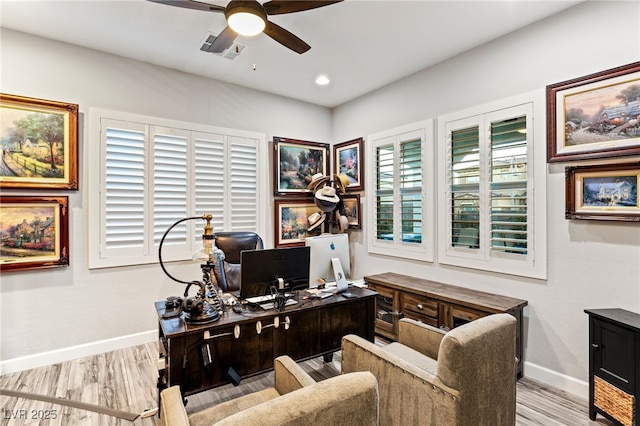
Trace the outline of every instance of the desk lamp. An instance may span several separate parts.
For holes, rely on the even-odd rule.
[[[222,306],[218,298],[210,278],[210,272],[213,264],[210,260],[216,249],[213,243],[213,236],[211,224],[212,215],[206,214],[202,216],[188,217],[179,220],[170,226],[165,232],[160,242],[158,252],[159,262],[162,269],[165,274],[174,281],[187,286],[184,293],[185,300],[182,303],[182,309],[185,313],[185,321],[188,323],[203,323],[214,322],[220,319],[220,312]],[[202,237],[203,243],[203,247],[194,253],[193,260],[206,261],[201,266],[203,273],[203,281],[184,281],[177,278],[170,274],[165,267],[162,258],[162,248],[166,237],[173,228],[184,221],[202,219],[206,221]],[[192,285],[196,285],[200,288],[195,298],[188,298],[188,291]]]

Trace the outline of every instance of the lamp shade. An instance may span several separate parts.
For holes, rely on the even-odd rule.
[[[230,15],[227,21],[229,26],[238,34],[246,36],[252,36],[261,33],[265,27],[265,21],[260,17],[250,12],[237,12],[231,15]]]
[[[238,34],[246,36],[250,36],[258,34],[263,31],[266,25],[267,16],[265,11],[261,4],[255,1],[232,0],[228,5],[225,12],[225,16],[229,27]]]

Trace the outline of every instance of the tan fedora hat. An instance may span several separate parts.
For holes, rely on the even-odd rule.
[[[336,181],[337,188],[341,194],[345,194],[347,189],[349,185],[349,179],[347,175],[343,174],[335,174],[334,177],[335,183]]]

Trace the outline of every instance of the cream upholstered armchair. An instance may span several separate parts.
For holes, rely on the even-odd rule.
[[[380,425],[438,425],[511,426],[515,424],[516,388],[516,320],[512,315],[500,313],[483,317],[447,332],[409,319],[400,319],[398,341],[382,347],[354,335],[345,336],[342,341],[342,372],[371,371],[378,380],[380,399]]]
[[[363,372],[341,375],[317,382],[288,356],[280,356],[274,360],[274,387],[266,389],[215,405],[197,413],[187,415],[183,402],[179,387],[173,386],[161,392],[159,426],[201,426],[246,425],[257,426],[278,425],[297,426],[320,425],[362,425],[373,426],[378,425],[378,393],[376,378],[370,372]]]

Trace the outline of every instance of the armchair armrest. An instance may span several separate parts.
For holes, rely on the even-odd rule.
[[[284,355],[279,357],[274,360],[274,386],[277,392],[281,395],[288,393],[301,388],[315,384],[317,382],[307,373],[292,359],[288,356]]]
[[[231,426],[249,424],[253,426],[265,426],[280,425],[297,426],[320,425],[343,426],[356,424],[366,426],[374,426],[378,424],[378,394],[376,378],[370,372],[360,372],[351,374],[336,376],[303,388],[239,412],[220,421],[217,426],[227,425]]]
[[[433,359],[437,360],[440,344],[447,331],[407,318],[404,318],[399,321],[398,342],[415,350]]]
[[[161,393],[160,404],[160,416],[158,424],[160,426],[189,426],[189,422],[179,386],[175,385],[163,390]]]

